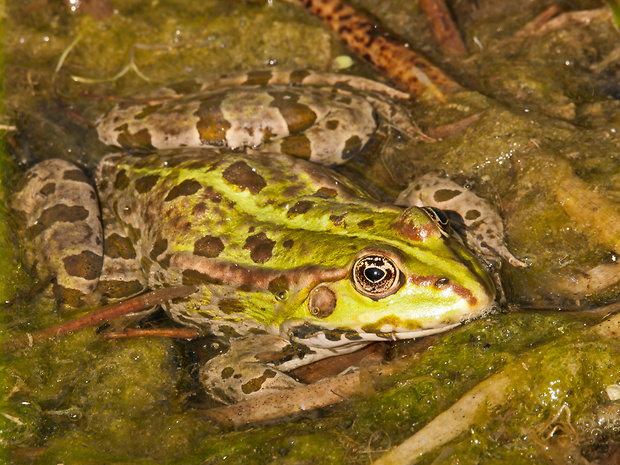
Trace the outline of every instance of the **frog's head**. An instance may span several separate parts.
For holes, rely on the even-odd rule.
[[[338,279],[319,283],[313,286],[291,320],[285,322],[283,328],[291,338],[299,342],[317,347],[334,347],[374,340],[410,339],[447,330],[467,320],[477,318],[489,311],[493,305],[495,290],[491,278],[471,252],[444,230],[442,225],[432,213],[418,207],[412,207],[403,211],[384,233],[376,230],[369,235],[369,243],[353,256],[348,265],[348,272]]]

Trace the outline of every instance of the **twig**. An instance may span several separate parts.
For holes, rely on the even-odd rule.
[[[536,30],[524,35],[531,37],[539,37],[553,31],[565,29],[574,25],[586,26],[595,23],[599,23],[607,20],[611,18],[612,14],[611,10],[607,7],[590,10],[585,10],[563,13],[551,19],[544,23],[540,24]]]
[[[447,443],[467,431],[484,409],[493,409],[506,402],[511,384],[511,378],[503,373],[499,373],[482,382],[466,394],[450,408],[436,417],[422,429],[373,463],[377,465],[400,465],[413,464],[424,454],[429,452],[438,447]]]
[[[148,308],[171,299],[186,297],[196,292],[196,286],[179,286],[159,289],[136,297],[120,303],[99,310],[54,326],[28,334],[10,341],[1,348],[0,352],[3,353],[11,352],[29,345],[31,346],[39,342],[55,337],[60,336],[116,318],[128,314]]]
[[[109,340],[112,339],[123,339],[145,337],[159,337],[170,338],[193,339],[199,336],[198,330],[189,328],[165,328],[139,329],[128,328],[120,332],[106,332],[102,334],[103,339]]]
[[[460,34],[452,18],[444,0],[419,0],[419,5],[425,15],[433,36],[444,53],[451,56],[462,56],[468,54]]]
[[[552,5],[538,15],[531,21],[528,23],[516,33],[514,34],[513,38],[529,36],[539,30],[555,16],[562,10],[556,5]]]
[[[427,129],[426,132],[428,135],[437,139],[442,139],[451,137],[461,133],[471,125],[479,120],[482,116],[484,112],[479,112],[456,122]]]

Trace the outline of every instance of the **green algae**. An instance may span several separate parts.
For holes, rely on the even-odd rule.
[[[477,418],[469,432],[450,443],[443,453],[428,454],[428,464],[442,454],[442,463],[483,462],[494,459],[508,461],[531,460],[544,464],[545,453],[566,459],[568,455],[577,453],[578,445],[566,451],[560,440],[570,432],[569,428],[577,427],[587,417],[594,404],[613,405],[605,393],[605,386],[618,383],[620,363],[617,340],[604,347],[582,322],[561,316],[544,316],[540,314],[504,315],[496,320],[481,320],[449,335],[422,356],[408,362],[403,373],[390,379],[390,384],[397,380],[394,386],[354,405],[361,412],[356,421],[357,432],[369,437],[378,425],[372,418],[382,418],[381,431],[398,444],[426,423],[424,419],[434,417],[449,407],[478,382],[495,373],[506,374],[511,381],[508,397],[499,409]],[[564,426],[564,432],[559,433],[560,438],[547,437],[557,423]],[[409,424],[411,431],[402,426]]]

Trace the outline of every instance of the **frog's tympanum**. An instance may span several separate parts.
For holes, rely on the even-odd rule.
[[[377,201],[329,168],[312,163],[339,164],[356,153],[369,141],[382,118],[403,123],[403,111],[389,100],[405,96],[381,84],[359,78],[305,73],[256,73],[240,84],[232,79],[174,87],[153,102],[115,107],[98,121],[99,137],[107,143],[132,148],[133,154],[122,152],[105,156],[97,168],[95,186],[77,166],[57,158],[42,162],[30,169],[11,203],[24,222],[23,235],[28,241],[24,260],[42,275],[55,275],[57,296],[73,307],[96,294],[106,300],[125,298],[151,288],[189,284],[198,286],[194,295],[167,303],[164,307],[173,319],[224,339],[230,350],[208,361],[201,369],[201,379],[209,393],[223,402],[234,402],[256,393],[285,388],[299,384],[285,372],[323,358],[356,350],[369,342],[413,338],[443,331],[490,311],[496,293],[487,272],[459,240],[445,231],[432,211],[416,207],[403,208]]]

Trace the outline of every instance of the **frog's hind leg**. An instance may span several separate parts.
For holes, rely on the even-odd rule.
[[[27,172],[11,199],[11,206],[17,213],[22,240],[25,246],[24,259],[25,264],[35,269],[41,279],[50,276],[55,277],[55,294],[58,299],[67,305],[76,307],[81,305],[83,297],[93,292],[97,285],[101,272],[103,261],[102,225],[96,191],[89,179],[78,167],[67,161],[56,159],[49,159],[38,164]]]
[[[116,301],[134,296],[146,289],[148,285],[146,276],[138,260],[136,251],[131,239],[120,225],[106,203],[102,202],[101,208],[103,220],[105,226],[104,251],[104,257],[101,275],[97,291],[105,301]]]
[[[405,100],[410,99],[410,95],[380,82],[358,76],[333,73],[328,73],[303,69],[293,70],[273,69],[269,70],[262,70],[239,74],[197,79],[197,83],[201,92],[221,89],[229,87],[246,86],[265,86],[284,85],[296,87],[336,87],[383,94],[388,98]]]

